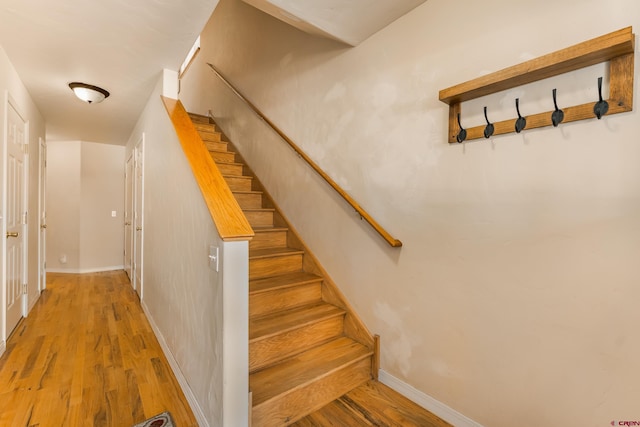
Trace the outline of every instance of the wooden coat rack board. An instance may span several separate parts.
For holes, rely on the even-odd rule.
[[[633,106],[634,62],[634,45],[635,37],[630,26],[622,29],[502,70],[440,91],[438,99],[449,105],[449,124],[448,143],[456,143],[461,129],[458,120],[462,110],[461,103],[467,101],[544,79],[600,63],[609,61],[609,82],[608,115],[631,111]],[[595,102],[561,108],[565,115],[562,123],[595,118],[594,109]],[[552,114],[555,110],[527,116],[525,129],[533,129],[552,125]],[[515,132],[516,118],[494,123],[493,136]],[[485,138],[486,124],[466,129],[466,140]]]

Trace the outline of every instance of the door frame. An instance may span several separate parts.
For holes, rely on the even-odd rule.
[[[39,162],[38,213],[38,294],[46,289],[46,230],[47,226],[46,221],[46,178],[47,156],[47,149],[46,140],[39,136]]]
[[[7,178],[6,169],[7,148],[8,142],[7,137],[9,97],[9,93],[5,89],[2,101],[4,109],[3,119],[3,127],[2,144],[0,151],[0,236],[5,236],[6,232],[6,221],[5,217],[6,207],[6,190],[5,192]],[[2,238],[0,245],[0,335],[0,354],[5,353],[7,336],[6,325],[7,321],[6,304],[7,287],[6,280],[6,261],[5,257],[6,251],[6,238]]]
[[[29,132],[30,128],[29,123],[8,90],[5,90],[4,103],[4,115],[3,119],[4,131],[2,137],[2,146],[0,162],[2,180],[1,185],[2,194],[1,199],[2,207],[0,211],[0,238],[2,242],[0,246],[1,268],[0,278],[2,291],[1,299],[2,303],[1,311],[2,321],[2,341],[5,346],[9,334],[7,326],[6,297],[7,289],[6,264],[7,244],[5,236],[7,231],[7,186],[8,182],[7,171],[8,139],[8,124],[9,108],[12,108],[24,123],[24,138],[25,152],[23,174],[23,201],[22,214],[27,217],[22,219],[21,229],[22,249],[22,288],[27,283],[28,273],[28,214],[29,192],[29,143],[30,137]],[[28,301],[23,291],[21,298],[22,318],[26,317],[28,309]]]
[[[133,222],[135,197],[135,147],[129,155],[125,163],[125,188],[124,243],[124,258],[123,262],[125,271],[129,278],[131,285],[135,289],[134,271],[133,267],[135,251],[134,250],[134,244],[135,238],[133,230],[134,226]]]
[[[144,293],[144,271],[143,267],[144,263],[144,170],[144,159],[145,133],[143,132],[133,149],[134,155],[134,178],[133,209],[134,211],[132,229],[134,243],[133,262],[133,277],[134,287],[139,297],[142,301]],[[137,228],[140,227],[139,234]],[[139,253],[139,263],[137,262]]]

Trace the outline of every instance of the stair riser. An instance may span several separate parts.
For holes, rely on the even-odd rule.
[[[252,180],[244,177],[226,176],[225,180],[232,191],[251,191]]]
[[[212,123],[208,117],[191,117],[195,128],[199,131],[210,132],[216,132],[221,133],[220,127],[214,123]]]
[[[191,115],[192,114],[189,115],[196,129],[200,126],[204,127],[211,126],[210,122],[208,117]]]
[[[272,227],[274,223],[273,212],[271,211],[244,211],[245,215],[251,226],[256,227]]]
[[[294,254],[290,255],[255,259],[250,259],[249,264],[249,275],[250,279],[261,277],[265,277],[292,272],[300,271],[302,268],[302,254]]]
[[[238,193],[234,195],[239,204],[242,209],[258,209],[262,208],[262,194],[240,194]]]
[[[368,357],[342,368],[318,380],[282,396],[253,407],[252,412],[252,427],[273,427],[287,425],[320,408],[370,379],[371,358]]]
[[[317,282],[268,291],[249,295],[249,315],[252,316],[264,315],[264,314],[292,308],[321,301],[321,282]]]
[[[243,172],[243,166],[240,164],[218,163],[217,166],[220,171],[223,175],[234,176],[242,176]]]
[[[215,162],[228,163],[234,163],[235,161],[235,153],[229,152],[221,152],[211,151],[210,154]]]
[[[206,141],[203,139],[208,150],[228,151],[227,150],[228,146],[228,142],[218,142]]]
[[[199,131],[199,133],[203,141],[208,142],[220,142],[221,140],[221,134],[217,132],[213,132]]]
[[[250,249],[262,249],[272,247],[285,247],[287,243],[287,231],[283,230],[284,231],[256,232],[254,237],[249,243]]]
[[[249,343],[249,364],[250,372],[266,367],[307,350],[319,344],[341,335],[344,329],[344,316],[338,316],[327,319],[290,331]]]
[[[204,121],[200,123],[194,121],[194,127],[199,131],[212,132],[217,132],[216,125],[211,123],[207,121]]]

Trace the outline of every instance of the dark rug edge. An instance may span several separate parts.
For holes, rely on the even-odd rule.
[[[168,411],[165,411],[137,424],[131,427],[175,427],[175,424],[171,415]]]

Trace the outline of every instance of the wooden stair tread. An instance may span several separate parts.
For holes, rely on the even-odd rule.
[[[228,179],[232,179],[249,180],[253,180],[253,177],[244,175],[234,175],[222,174],[223,178]]]
[[[217,163],[221,163],[225,165],[226,166],[244,166],[244,164],[243,163],[231,162],[215,162]],[[213,151],[229,153],[229,151],[214,150],[210,150],[208,151]]]
[[[201,138],[205,144],[206,147],[210,150],[217,150],[226,151],[229,144],[229,142],[220,140],[219,141],[215,140],[214,141],[206,139],[201,137]]]
[[[288,231],[287,227],[267,226],[259,226],[257,227],[253,227],[255,233],[256,232],[262,233],[277,232]]]
[[[195,128],[196,126],[196,131],[202,136],[203,134],[220,133],[216,128],[215,125],[210,124],[202,125],[197,125],[196,123]]]
[[[212,153],[219,153],[232,154],[236,154],[236,153],[231,151],[225,150],[208,149],[209,152]],[[225,163],[233,163],[231,162],[222,162]]]
[[[193,123],[202,124],[209,124],[211,119],[207,116],[194,113],[188,113],[189,117],[195,122]]]
[[[275,276],[250,280],[249,284],[250,294],[256,294],[264,292],[307,284],[322,281],[323,278],[314,274],[313,274],[302,271],[300,272],[296,272]]]
[[[215,129],[215,124],[207,122],[197,122],[193,124],[196,128],[197,129],[204,129],[206,130],[211,129]]]
[[[213,160],[219,163],[225,163],[230,162],[228,163],[234,162],[234,161],[236,154],[235,152],[227,151],[214,150],[208,149],[209,153]]]
[[[232,192],[233,194],[244,195],[258,195],[262,196],[263,194],[263,192],[262,191],[252,190],[233,190]],[[263,209],[261,208],[254,208],[257,209]]]
[[[305,252],[299,249],[284,247],[276,247],[278,248],[255,249],[249,249],[249,259],[269,258],[270,257],[288,255],[298,254],[302,254]]]
[[[273,208],[246,208],[242,210],[244,211],[251,212],[275,212],[275,209]]]
[[[206,143],[219,143],[228,144],[228,141],[224,141],[223,142],[221,133],[217,132],[208,132],[198,131],[200,138]]]
[[[249,341],[251,342],[259,339],[263,339],[273,335],[300,328],[309,324],[333,317],[342,316],[346,313],[344,310],[331,304],[323,303],[314,304],[260,316],[249,320]]]
[[[290,425],[292,427],[312,427],[330,425],[344,427],[377,426],[433,427],[453,427],[452,425],[416,404],[378,381],[370,380],[318,410]]]
[[[249,378],[250,387],[253,397],[253,406],[255,407],[330,374],[339,369],[355,362],[371,356],[373,352],[364,346],[346,337],[341,337],[307,351],[280,363],[251,374]]]

